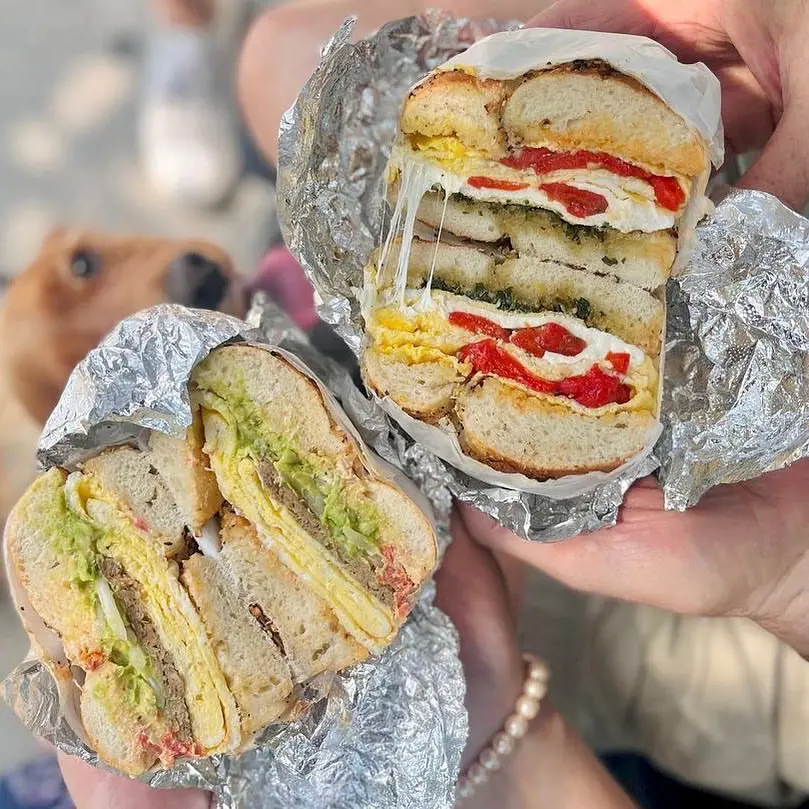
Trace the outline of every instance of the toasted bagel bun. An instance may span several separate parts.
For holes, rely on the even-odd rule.
[[[506,133],[501,124],[501,111],[511,89],[511,83],[495,80],[479,79],[461,71],[438,72],[429,77],[412,91],[405,102],[400,121],[400,128],[403,133],[433,137],[456,137],[469,148],[485,152],[494,158],[505,156],[507,152]]]
[[[466,454],[502,472],[517,472],[536,479],[553,478],[596,471],[611,471],[635,455],[643,448],[647,432],[655,424],[655,417],[649,412],[625,412],[599,417],[588,417],[578,413],[574,415],[509,386],[494,378],[487,378],[478,386],[464,388],[458,398],[456,409],[459,426],[459,441]]]
[[[403,134],[433,137],[455,137],[466,146],[498,160],[506,154],[506,147],[546,147],[556,151],[582,150],[603,152],[658,172],[697,177],[704,173],[709,165],[708,147],[700,135],[690,128],[680,116],[634,78],[624,75],[602,62],[595,60],[589,63],[577,62],[527,74],[519,79],[499,80],[479,78],[460,70],[439,71],[413,89],[405,103],[400,124]]]

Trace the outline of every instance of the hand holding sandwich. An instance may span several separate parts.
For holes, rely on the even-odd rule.
[[[744,483],[718,487],[708,492],[697,507],[682,513],[663,511],[663,495],[652,478],[639,483],[627,493],[617,526],[555,544],[532,544],[518,539],[480,513],[468,509],[464,516],[479,539],[495,550],[509,552],[577,589],[656,606],[680,613],[749,617],[809,658],[809,503],[806,494],[809,483],[809,462],[803,460],[790,467]]]
[[[689,0],[673,4],[660,0],[606,0],[596,3],[585,0],[560,0],[527,23],[534,26],[583,29],[646,35],[658,41],[686,62],[704,61],[722,82],[723,118],[728,146],[734,153],[763,148],[762,154],[739,184],[743,187],[768,191],[798,210],[809,202],[809,143],[805,136],[806,121],[809,116],[809,53],[804,46],[809,34],[809,4],[800,0]]]

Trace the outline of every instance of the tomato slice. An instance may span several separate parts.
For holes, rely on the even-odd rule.
[[[558,394],[572,399],[584,406],[590,408],[598,408],[613,403],[623,404],[629,401],[632,396],[631,388],[620,381],[618,377],[606,373],[597,365],[593,365],[585,374],[560,380],[558,384]]]
[[[630,364],[630,357],[629,353],[617,352],[608,352],[606,356],[607,361],[619,374],[626,374]]]
[[[510,342],[534,356],[542,357],[546,351],[566,356],[575,356],[581,353],[586,347],[586,342],[573,334],[567,329],[556,323],[550,322],[539,326],[521,329],[511,334]]]
[[[472,176],[467,179],[467,184],[475,188],[485,188],[509,191],[515,191],[522,190],[529,187],[529,183],[516,182],[481,176]]]
[[[490,320],[484,317],[461,311],[456,311],[449,314],[448,319],[449,323],[476,334],[481,334],[501,340],[506,341],[509,337],[509,331]]]
[[[654,190],[657,203],[667,210],[677,211],[685,201],[685,193],[675,177],[651,174],[644,169],[608,154],[583,150],[568,152],[556,152],[543,148],[524,148],[499,161],[508,167],[520,170],[531,169],[538,175],[569,169],[603,168],[619,176],[634,177],[648,182]]]

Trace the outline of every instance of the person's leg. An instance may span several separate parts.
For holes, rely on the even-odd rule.
[[[356,38],[363,37],[388,21],[420,13],[429,8],[439,7],[460,16],[526,20],[550,4],[551,0],[393,0],[384,3],[377,0],[296,0],[268,10],[253,23],[242,50],[239,69],[238,86],[243,115],[258,146],[271,163],[275,163],[277,132],[281,117],[292,103],[300,89],[317,64],[321,46],[336,30],[345,18],[357,15]]]
[[[240,174],[242,162],[237,121],[229,95],[229,69],[222,58],[221,37],[217,38],[214,0],[151,0],[155,19],[148,45],[140,126],[140,149],[143,168],[149,182],[158,193],[172,201],[204,207],[215,205],[222,201],[232,189]],[[236,0],[222,0],[232,6]]]

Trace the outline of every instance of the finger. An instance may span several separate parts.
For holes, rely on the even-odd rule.
[[[476,539],[494,549],[515,556],[574,589],[627,600],[656,605],[678,611],[687,611],[706,603],[704,594],[699,591],[707,576],[694,576],[704,565],[693,543],[686,540],[688,533],[682,525],[687,516],[662,510],[662,495],[654,479],[645,479],[628,491],[617,525],[594,533],[552,543],[529,542],[519,538],[484,514],[471,509],[464,513],[470,532]]]
[[[613,32],[650,36],[654,33],[658,19],[639,3],[625,0],[602,0],[598,3],[591,0],[559,0],[529,21],[526,26],[535,27],[564,28]]]
[[[748,68],[740,63],[713,68],[722,86],[722,118],[725,131],[726,147],[730,153],[738,154],[762,148],[772,135],[776,124],[771,103],[764,90]]]
[[[803,209],[809,202],[809,140],[806,123],[809,118],[809,86],[805,98],[794,100],[788,105],[773,134],[759,157],[739,183],[740,187],[765,191],[775,195],[787,205],[797,210]]]
[[[172,790],[154,789],[140,782],[97,769],[78,758],[58,753],[59,762],[65,782],[77,809],[161,809],[210,809],[211,799],[210,793],[199,790],[184,789]]]

